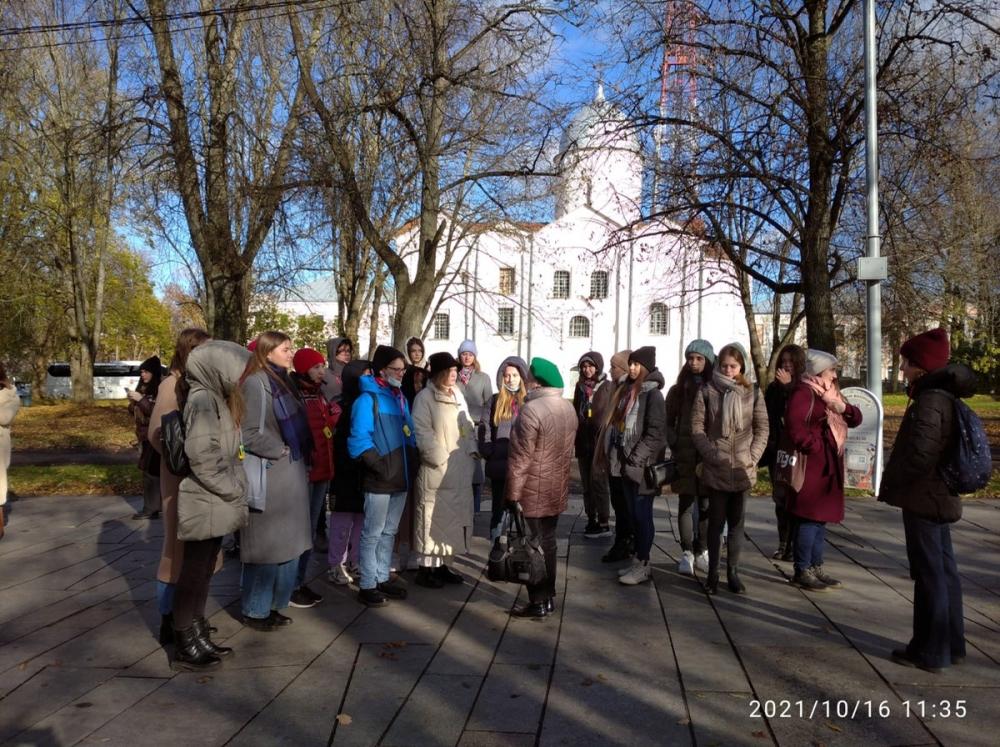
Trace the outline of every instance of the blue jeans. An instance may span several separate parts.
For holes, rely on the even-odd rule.
[[[395,535],[405,506],[407,493],[403,491],[389,494],[365,492],[364,519],[360,542],[360,568],[361,574],[360,589],[374,589],[377,585],[388,581]]]
[[[311,529],[310,538],[315,532],[320,513],[324,510],[325,500],[329,486],[329,481],[322,481],[318,482],[310,482],[310,525]],[[302,586],[305,581],[306,570],[313,551],[311,546],[300,555],[296,583],[296,587]]]
[[[242,614],[247,617],[262,619],[269,617],[272,610],[280,610],[286,608],[289,604],[290,597],[294,589],[299,559],[295,558],[280,564],[257,564],[247,563],[243,564],[242,590]]]
[[[161,615],[167,615],[172,613],[174,600],[175,584],[164,582],[157,580],[156,584],[158,608]]]
[[[798,519],[798,526],[794,549],[794,570],[798,575],[810,567],[823,565],[823,553],[825,541],[825,523],[802,519]]]
[[[910,657],[929,667],[942,667],[950,665],[954,656],[966,656],[961,583],[950,535],[950,525],[921,518],[904,509],[903,519],[911,578],[914,582],[913,635],[906,650]]]
[[[623,477],[621,481],[624,495],[629,507],[629,512],[634,523],[636,558],[641,561],[648,561],[655,534],[655,530],[653,518],[653,495],[639,495],[639,485],[630,479]]]

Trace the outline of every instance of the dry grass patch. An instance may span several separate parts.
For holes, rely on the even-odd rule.
[[[135,447],[134,421],[128,412],[125,400],[97,401],[92,404],[81,404],[61,401],[36,403],[20,410],[13,424],[12,432],[15,450],[63,449],[78,450],[105,450],[118,451]]]
[[[83,465],[71,464],[51,466],[17,466],[9,469],[9,479],[11,487],[19,496],[78,495],[135,495],[143,493],[141,472],[133,465]]]

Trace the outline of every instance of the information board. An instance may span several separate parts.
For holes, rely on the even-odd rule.
[[[873,492],[877,497],[883,463],[883,421],[884,413],[881,401],[869,390],[859,387],[850,387],[841,391],[847,401],[861,410],[863,422],[858,427],[849,429],[845,450],[845,486]]]

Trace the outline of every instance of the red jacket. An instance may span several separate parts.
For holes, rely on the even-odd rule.
[[[322,394],[321,385],[314,384],[305,378],[296,376],[297,384],[305,406],[305,410],[313,441],[313,450],[309,461],[310,467],[309,478],[310,482],[320,482],[334,479],[334,466],[332,442],[333,433],[341,409],[332,403]]]
[[[794,515],[810,521],[827,522],[841,522],[844,517],[844,455],[838,453],[833,435],[827,424],[826,405],[807,383],[798,383],[789,397],[784,420],[785,432],[794,448],[807,454],[805,479],[801,490],[796,494],[790,490],[786,500],[786,509]],[[849,427],[855,427],[862,422],[861,410],[848,403],[843,416]]]

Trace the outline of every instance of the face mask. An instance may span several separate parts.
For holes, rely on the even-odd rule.
[[[402,383],[402,379],[389,377],[386,380],[388,384],[392,387],[396,388],[400,388]]]
[[[520,385],[512,386],[508,384],[504,384],[504,388],[511,393],[518,393],[520,390]]]

